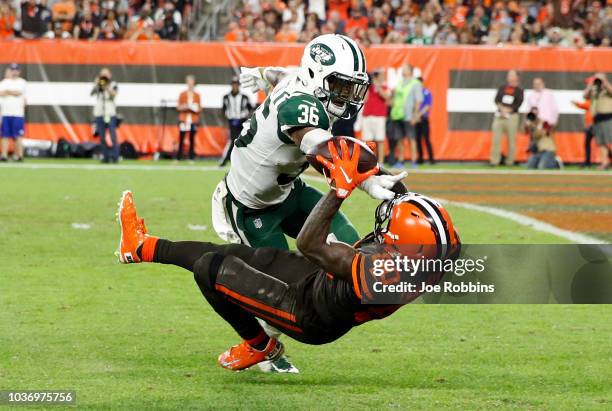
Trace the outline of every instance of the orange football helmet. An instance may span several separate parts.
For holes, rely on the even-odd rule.
[[[460,240],[449,214],[437,201],[416,193],[399,194],[393,199],[382,202],[376,209],[374,234],[377,241],[382,244],[405,245],[435,245],[439,257],[446,257],[457,252],[460,246]]]

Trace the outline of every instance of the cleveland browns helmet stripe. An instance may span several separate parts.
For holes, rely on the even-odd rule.
[[[459,238],[450,217],[444,208],[436,201],[416,193],[407,193],[396,196],[393,200],[385,201],[378,206],[376,212],[374,237],[380,243],[403,245],[437,245],[439,256],[446,256],[455,251],[460,244]]]

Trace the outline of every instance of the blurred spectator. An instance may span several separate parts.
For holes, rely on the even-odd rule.
[[[52,22],[51,30],[44,34],[44,38],[53,39],[69,39],[72,37],[70,31],[67,31],[67,28],[65,24],[59,21]]]
[[[404,141],[407,137],[410,143],[412,166],[416,167],[417,154],[416,139],[416,125],[419,121],[420,106],[423,96],[421,83],[417,79],[413,77],[413,67],[409,65],[405,65],[402,70],[402,77],[397,84],[393,93],[393,98],[390,115],[391,120],[390,141],[390,161],[395,168],[402,168],[405,159],[404,152]],[[396,146],[398,146],[398,156],[396,160],[394,151]]]
[[[223,97],[223,111],[228,123],[230,135],[222,156],[220,166],[225,166],[230,159],[235,140],[239,138],[241,132],[243,127],[243,123],[247,120],[253,108],[249,99],[246,95],[240,92],[240,82],[238,77],[232,78],[231,91]]]
[[[180,93],[177,106],[177,110],[179,114],[179,141],[176,160],[181,161],[183,157],[185,135],[189,132],[189,158],[192,162],[195,158],[195,137],[199,122],[199,117],[202,109],[201,102],[201,95],[195,91],[196,81],[194,75],[188,75],[185,80],[187,89]]]
[[[612,5],[602,6],[602,1],[578,0],[541,1],[487,1],[391,0],[334,0],[326,2],[321,0],[294,0],[273,2],[266,0],[239,1],[235,14],[237,20],[242,21],[241,27],[251,27],[260,20],[275,33],[270,36],[258,36],[249,40],[262,42],[261,37],[273,37],[282,28],[273,15],[282,15],[282,20],[291,24],[291,29],[297,33],[301,32],[297,41],[306,42],[319,33],[344,33],[366,45],[384,43],[436,44],[440,45],[477,44],[502,45],[539,44],[543,46],[579,47],[586,45],[608,46],[612,37]],[[307,18],[302,19],[303,14],[313,15],[316,22],[306,22]],[[241,37],[235,34],[228,37],[232,39]],[[236,30],[230,22],[230,31]]]
[[[230,41],[234,42],[238,41],[242,42],[247,40],[248,36],[248,32],[240,27],[237,22],[230,22],[227,33],[225,34],[224,41]]]
[[[289,29],[296,33],[301,31],[304,25],[305,19],[305,14],[304,5],[301,0],[289,0],[287,8],[283,11],[282,18],[283,22],[289,24]]]
[[[53,23],[60,23],[61,27],[59,29],[62,33],[65,32],[71,33],[72,29],[72,23],[77,11],[76,6],[73,0],[56,0],[51,9],[52,13],[52,19]],[[54,29],[54,31],[58,31],[58,29]]]
[[[507,135],[508,148],[508,152],[505,160],[505,164],[510,166],[514,164],[516,135],[519,124],[519,117],[518,110],[523,101],[523,91],[519,85],[519,77],[516,71],[512,70],[507,73],[506,83],[500,86],[497,91],[495,98],[495,102],[497,109],[492,125],[492,141],[490,159],[490,165],[495,166],[499,165],[501,160],[501,139],[503,134]]]
[[[163,7],[158,7],[155,12],[153,16],[154,21],[159,22],[166,21],[164,20],[170,19],[174,22],[177,28],[181,26],[182,21],[182,17],[180,12],[176,9],[175,4],[171,1],[166,1],[163,3]]]
[[[83,10],[76,13],[74,20],[73,38],[83,40],[94,40],[98,38],[100,33],[100,27],[102,19],[99,13],[93,14],[90,7],[84,7]]]
[[[571,45],[566,37],[563,36],[562,30],[558,27],[552,27],[546,31],[546,35],[537,42],[538,46],[554,46],[567,47]]]
[[[15,13],[7,2],[0,2],[0,40],[6,40],[10,39],[14,37],[14,28],[16,20]]]
[[[424,36],[423,30],[423,26],[421,22],[415,23],[414,34],[407,38],[407,43],[414,45],[429,45],[433,43],[433,38],[429,38]]]
[[[45,5],[47,1],[42,1],[38,3],[34,0],[27,0],[22,3],[21,10],[21,37],[28,39],[33,39],[42,37],[50,29],[51,14]]]
[[[308,14],[306,18],[306,22],[304,28],[300,34],[299,41],[304,42],[308,42],[310,41],[320,34],[320,27],[318,18],[316,14]]]
[[[274,38],[275,42],[284,43],[297,42],[298,36],[290,27],[289,23],[286,22],[282,24],[281,28]]]
[[[423,145],[424,143],[428,154],[429,164],[435,164],[433,150],[430,138],[430,129],[429,116],[431,112],[432,104],[432,96],[431,91],[424,86],[424,82],[422,77],[419,72],[418,77],[416,76],[423,86],[422,90],[423,94],[423,99],[419,108],[419,114],[420,120],[416,126],[416,140],[418,157],[417,162],[418,164],[422,164],[424,159],[423,152]]]
[[[357,6],[353,6],[351,9],[350,16],[346,24],[345,31],[346,29],[346,34],[354,38],[362,35],[368,28],[369,21],[367,17],[362,12],[361,7]]]
[[[329,17],[333,12],[337,12],[342,20],[346,21],[349,16],[349,9],[351,5],[351,0],[329,0],[326,2],[327,6],[327,16]]]
[[[433,44],[433,40],[437,31],[438,27],[437,23],[435,22],[434,17],[431,11],[426,9],[423,12],[421,16],[422,18],[422,27],[423,35],[426,40],[426,44]]]
[[[585,159],[583,165],[585,167],[591,167],[591,148],[592,140],[594,136],[592,124],[593,120],[592,115],[590,111],[590,100],[586,100],[581,102],[575,101],[571,102],[578,108],[584,110],[584,126],[585,140],[584,144],[585,152]]]
[[[14,62],[5,71],[5,77],[0,83],[0,112],[2,116],[0,131],[1,131],[2,143],[0,161],[8,161],[8,139],[13,139],[15,143],[14,154],[15,161],[23,161],[23,148],[22,139],[25,133],[25,113],[26,101],[25,96],[27,84],[26,80],[20,77],[20,66]]]
[[[343,19],[338,11],[334,11],[330,13],[330,17],[327,22],[325,26],[327,26],[328,33],[323,34],[344,34],[345,30],[346,20]]]
[[[386,135],[386,120],[391,93],[384,81],[384,71],[376,71],[372,73],[372,83],[367,93],[363,109],[363,115],[361,128],[363,141],[370,141],[375,142],[377,150],[378,163],[384,163],[384,143]]]
[[[220,37],[228,41],[272,41],[278,32],[284,29],[281,23],[288,23],[292,32],[298,34],[297,41],[306,42],[321,33],[333,33],[346,34],[365,45],[385,43],[436,44],[441,45],[474,44],[502,45],[538,44],[542,46],[561,47],[610,46],[612,38],[612,4],[595,0],[519,1],[390,0],[238,0],[232,12],[233,16],[226,29],[220,31]],[[51,37],[67,37],[66,33],[78,39],[140,39],[157,38],[148,27],[133,27],[143,10],[154,20],[154,32],[162,39],[186,39],[190,20],[191,0],[144,1],[140,0],[51,0],[53,14],[46,8],[47,0],[22,0],[22,10],[15,10],[7,0],[0,0],[0,38],[7,38],[11,35],[28,38]],[[113,12],[118,29],[101,26],[102,21],[107,20],[109,12]],[[89,13],[93,14],[92,21],[72,16]],[[252,30],[259,21],[263,22],[265,29]],[[312,15],[315,21],[307,22],[307,15]],[[61,22],[62,28],[57,27],[53,22]],[[82,23],[83,27],[76,32],[76,26]],[[94,35],[98,26],[100,34]]]
[[[326,19],[326,0],[308,0],[308,7],[307,14],[314,14],[317,18],[317,19],[322,21]]]
[[[180,23],[180,14],[177,22],[176,12],[167,8],[166,8],[159,20],[156,20],[155,24],[159,38],[166,40],[178,40],[180,32],[179,33]],[[171,3],[165,3],[168,4],[173,4]]]
[[[122,38],[122,30],[120,25],[113,10],[111,10],[106,14],[106,18],[102,21],[100,33],[98,38],[102,40],[114,40]]]
[[[533,89],[527,100],[527,111],[531,112],[535,108],[537,109],[538,117],[541,120],[547,123],[552,128],[557,125],[559,114],[554,95],[551,90],[545,88],[545,84],[543,78],[537,77],[533,79]]]
[[[118,92],[118,86],[116,82],[112,80],[112,73],[110,69],[106,68],[102,68],[95,80],[93,88],[90,94],[95,97],[95,102],[93,110],[93,114],[95,118],[95,133],[100,139],[101,144],[103,148],[103,163],[117,163],[119,159],[119,143],[118,145],[116,130],[118,126],[117,119],[117,115],[115,99]]]
[[[591,103],[590,108],[593,118],[593,130],[597,144],[600,148],[600,155],[601,163],[599,169],[607,169],[610,165],[610,151],[612,148],[612,86],[604,73],[596,73],[584,93],[584,98],[589,99]]]

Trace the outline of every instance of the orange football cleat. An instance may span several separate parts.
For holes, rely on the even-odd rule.
[[[121,229],[121,236],[119,246],[119,261],[125,264],[142,262],[138,256],[136,250],[144,241],[146,237],[147,231],[146,227],[144,223],[144,219],[139,219],[136,210],[132,193],[131,191],[124,191],[120,200],[117,216]]]
[[[274,338],[270,337],[269,341],[265,349],[261,351],[256,350],[245,341],[240,344],[234,346],[219,356],[218,361],[219,365],[225,368],[236,371],[243,370],[263,361],[273,361],[281,357],[284,352],[284,347],[281,342]]]

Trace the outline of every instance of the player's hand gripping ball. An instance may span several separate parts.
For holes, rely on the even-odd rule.
[[[365,155],[361,155],[362,151],[362,147],[359,142],[351,141],[351,148],[347,143],[347,139],[343,138],[337,138],[326,141],[327,149],[327,153],[318,146],[315,149],[316,154],[313,153],[316,161],[310,161],[316,169],[316,164],[320,164],[324,174],[330,184],[336,191],[337,197],[342,198],[348,197],[355,187],[356,187],[369,177],[378,173],[379,169],[375,156],[366,146],[363,151]],[[340,149],[340,156],[336,144],[339,143]]]
[[[344,140],[349,148],[349,153],[353,155],[354,146],[357,145],[361,147],[359,157],[358,171],[362,173],[372,169],[377,166],[377,157],[371,148],[363,142],[357,139],[350,137],[333,137],[332,139],[322,142],[306,153],[306,158],[312,167],[320,173],[324,175],[326,168],[316,157],[320,155],[329,161],[333,161],[329,147],[329,142],[333,142],[337,152],[341,151],[340,140]]]

